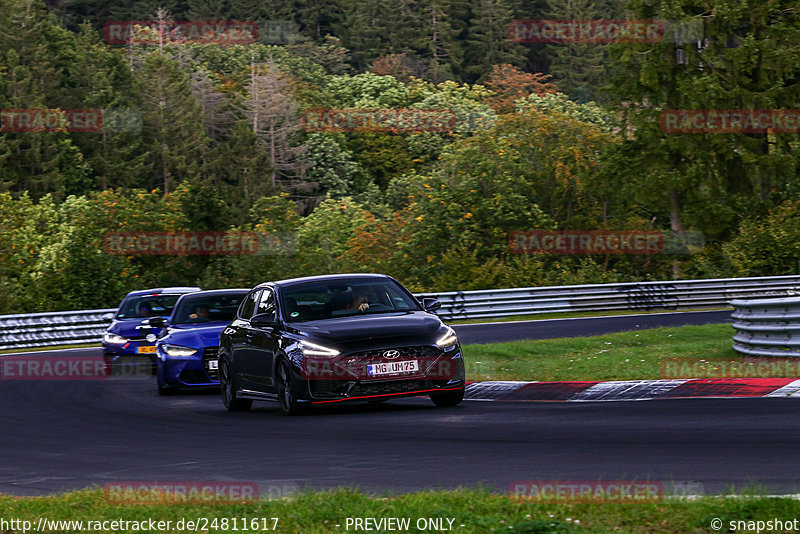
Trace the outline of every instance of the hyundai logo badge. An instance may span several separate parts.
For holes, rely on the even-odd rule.
[[[400,356],[400,352],[397,350],[388,350],[384,352],[383,356],[388,359],[394,359]]]

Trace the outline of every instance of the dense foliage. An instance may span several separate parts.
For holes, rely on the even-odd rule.
[[[273,2],[186,0],[98,2],[86,0],[0,0],[0,109],[101,109],[105,120],[99,130],[14,131],[5,119],[0,130],[0,313],[114,306],[129,289],[173,284],[244,288],[268,279],[344,271],[385,271],[417,290],[446,290],[690,277],[787,274],[798,272],[799,133],[665,133],[658,124],[661,111],[671,109],[797,109],[800,97],[800,15],[794,2],[750,0],[605,0],[601,1],[437,0],[282,0]],[[649,230],[705,236],[705,245],[686,248],[683,255],[516,255],[508,249],[509,232],[535,230]],[[509,39],[509,22],[519,19],[622,19],[674,20],[700,34],[645,43],[524,44]],[[103,245],[107,233],[132,232],[254,232],[271,245],[257,255],[109,255]],[[103,37],[107,22],[123,20],[249,20],[261,23],[258,42],[231,45],[163,40],[109,44]],[[310,130],[303,119],[310,110],[437,110],[453,120],[445,130]]]

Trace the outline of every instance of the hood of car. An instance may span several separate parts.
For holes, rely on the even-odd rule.
[[[311,321],[293,326],[313,339],[332,344],[339,349],[350,350],[363,343],[391,346],[400,345],[424,345],[433,343],[437,338],[437,334],[443,325],[440,319],[425,312],[405,312],[370,315],[360,315],[317,321]]]
[[[150,333],[157,334],[160,332],[160,328],[149,328],[149,318],[132,318],[130,319],[114,319],[108,328],[107,331],[129,338]]]
[[[167,343],[184,346],[197,347],[219,346],[220,335],[227,325],[227,322],[214,322],[214,323],[200,326],[196,325],[184,325],[170,326],[167,331],[166,335],[159,340],[160,343]]]

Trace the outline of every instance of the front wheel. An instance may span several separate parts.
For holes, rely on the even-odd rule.
[[[157,382],[158,394],[161,396],[165,396],[174,394],[175,390],[163,382],[160,376],[157,375]]]
[[[302,406],[298,403],[296,382],[294,379],[291,366],[286,359],[281,359],[277,365],[278,396],[279,404],[282,411],[285,415],[298,415],[302,410]]]
[[[250,409],[253,401],[248,399],[239,399],[235,397],[235,386],[229,364],[220,360],[219,371],[221,394],[224,405],[230,411],[245,411]]]
[[[455,391],[450,391],[438,393],[431,393],[430,398],[437,407],[450,407],[458,405],[463,401],[465,390],[462,388]]]

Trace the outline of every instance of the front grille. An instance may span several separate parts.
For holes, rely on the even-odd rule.
[[[403,347],[356,352],[345,354],[336,361],[335,365],[342,370],[339,376],[343,378],[350,376],[354,379],[367,380],[392,379],[396,380],[404,377],[408,379],[439,376],[444,372],[449,379],[450,373],[446,360],[442,360],[443,351],[435,346],[411,346]],[[418,370],[381,375],[370,375],[369,366],[373,364],[388,364],[404,361],[418,361]],[[390,358],[385,355],[390,351],[398,352],[396,356]]]
[[[338,380],[313,380],[309,383],[312,397],[317,399],[349,397],[356,397],[391,394],[398,394],[427,389],[433,389],[437,387],[432,380],[397,380],[373,382],[358,382]]]
[[[214,346],[212,347],[206,347],[203,353],[203,357],[202,359],[204,368],[206,373],[211,380],[219,380],[219,374],[218,369],[209,370],[208,366],[208,362],[213,360],[214,361],[218,360],[218,346]]]
[[[309,382],[310,386],[311,395],[316,398],[339,397],[343,395],[348,389],[350,382],[342,380],[312,380]]]
[[[350,396],[364,396],[402,393],[433,388],[433,384],[429,381],[415,380],[410,380],[406,381],[392,381],[368,383],[357,383],[350,392]]]
[[[199,370],[183,369],[178,377],[181,381],[187,384],[205,384],[209,382],[208,378],[204,372]]]
[[[349,353],[338,361],[345,362],[356,361],[360,363],[376,363],[397,360],[427,358],[436,358],[442,354],[441,350],[432,346],[412,346],[408,347],[400,347],[392,349],[383,349]],[[388,350],[395,350],[399,352],[398,356],[388,360],[384,355]]]

